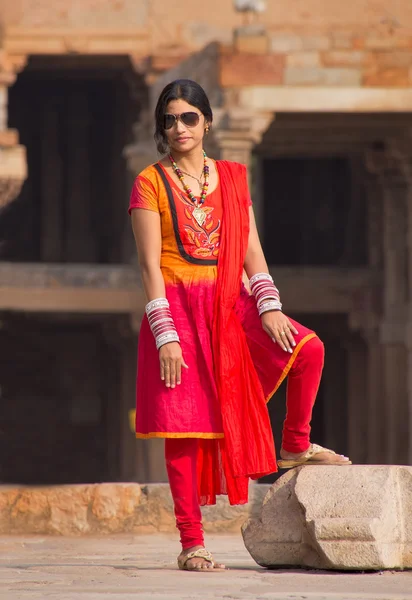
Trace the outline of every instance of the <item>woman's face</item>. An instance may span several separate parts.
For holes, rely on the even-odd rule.
[[[187,103],[186,101],[181,99],[175,100],[168,103],[165,114],[165,134],[172,153],[174,152],[184,153],[192,150],[202,143],[207,123],[204,116],[199,109]],[[167,125],[172,125],[168,129]],[[174,116],[179,118],[175,119]]]

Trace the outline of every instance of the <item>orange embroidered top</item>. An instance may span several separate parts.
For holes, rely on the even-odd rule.
[[[207,279],[215,279],[218,254],[219,250],[222,215],[222,202],[220,184],[208,195],[202,209],[207,216],[201,226],[193,216],[195,206],[160,164],[161,173],[153,164],[147,168],[136,178],[133,188],[130,201],[129,212],[134,208],[142,208],[160,213],[161,218],[162,238],[161,267],[166,285],[169,281],[175,283],[183,277],[188,270],[193,273],[192,264],[207,268],[202,272]],[[172,194],[168,194],[162,179],[162,173],[168,184]]]

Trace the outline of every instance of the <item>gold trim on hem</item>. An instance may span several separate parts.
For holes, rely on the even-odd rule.
[[[273,395],[278,389],[288,374],[299,352],[304,345],[311,339],[318,336],[316,333],[311,333],[306,336],[299,342],[294,351],[288,362],[283,370],[281,375],[274,389],[266,398],[266,403],[268,403],[270,399]]]
[[[146,434],[136,432],[136,438],[140,439],[163,438],[189,438],[212,439],[219,439],[224,438],[224,433],[205,433],[193,432],[181,433],[157,432],[153,432]]]

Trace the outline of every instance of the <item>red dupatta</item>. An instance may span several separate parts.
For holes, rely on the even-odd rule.
[[[248,501],[248,478],[256,479],[277,470],[273,436],[263,390],[251,358],[245,334],[234,308],[240,293],[243,268],[249,238],[249,213],[246,169],[244,165],[227,161],[216,161],[222,193],[223,214],[214,309],[214,320],[212,338],[215,376],[220,403],[225,437],[221,440],[202,440],[200,444],[198,469],[199,481],[199,492],[202,503],[214,503],[216,494],[227,493],[231,504],[242,504]]]

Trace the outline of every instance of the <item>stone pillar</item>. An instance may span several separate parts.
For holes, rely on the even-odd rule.
[[[215,158],[238,162],[246,165],[248,170],[250,190],[254,205],[254,211],[258,229],[262,231],[263,211],[263,198],[261,194],[260,165],[253,162],[253,149],[261,140],[263,135],[274,118],[274,114],[270,112],[235,108],[231,109],[214,109],[214,120],[211,138],[206,138],[205,149]]]
[[[368,421],[366,442],[367,446],[367,463],[383,464],[386,462],[387,432],[384,415],[385,414],[384,377],[384,369],[383,350],[381,346],[377,327],[372,327],[363,330],[363,337],[367,345],[367,395],[365,405],[365,410],[368,416]],[[358,427],[357,422],[353,426]]]
[[[353,335],[345,344],[347,351],[348,363],[347,367],[348,373],[348,377],[346,395],[348,399],[347,413],[346,417],[348,425],[348,454],[353,462],[363,464],[368,462],[368,448],[365,442],[368,438],[368,416],[367,411],[368,407],[365,401],[368,397],[368,382],[365,375],[368,370],[368,365],[367,346],[361,336]]]
[[[366,158],[365,190],[367,195],[367,227],[366,231],[368,251],[368,264],[371,275],[370,283],[363,289],[358,290],[352,299],[352,307],[348,317],[350,327],[355,336],[359,333],[365,345],[364,354],[360,364],[355,360],[358,352],[350,343],[348,392],[351,396],[348,406],[348,429],[349,451],[354,453],[354,461],[361,461],[361,456],[366,463],[381,463],[385,461],[385,422],[383,417],[385,401],[383,390],[383,367],[382,348],[380,344],[379,330],[382,317],[383,273],[382,220],[382,198],[380,185],[376,172],[376,166],[368,154]],[[364,453],[359,452],[358,438],[360,430],[364,433],[363,444],[365,449]],[[360,412],[364,417],[359,421]],[[359,395],[364,391],[364,396]]]
[[[361,338],[358,344],[348,341],[348,394],[350,398],[348,402],[348,432],[349,452],[355,462],[375,463],[380,464],[385,462],[385,422],[383,416],[385,400],[383,390],[383,361],[379,335],[380,317],[378,292],[371,287],[359,291],[353,299],[353,306],[349,316],[349,325],[355,335],[359,334]],[[363,453],[359,447],[363,445]],[[363,433],[363,438],[359,438]]]
[[[25,57],[9,57],[1,48],[1,36],[0,38],[0,208],[13,201],[19,194],[23,183],[27,176],[27,166],[25,148],[19,144],[18,135],[17,131],[13,130],[7,128],[7,117],[8,113],[7,106],[8,87],[14,83],[16,74],[25,65]]]
[[[405,182],[395,177],[387,181],[387,185],[383,186],[384,204],[384,271],[385,275],[384,302],[384,318],[380,330],[380,337],[384,349],[385,371],[385,382],[384,391],[386,402],[385,421],[387,425],[387,462],[393,464],[402,464],[407,461],[408,445],[408,405],[405,338],[405,325],[407,316],[406,279],[407,250],[406,245],[406,193]]]
[[[370,396],[369,414],[375,426],[375,453],[380,462],[399,464],[407,461],[408,433],[406,424],[408,420],[408,403],[405,344],[406,302],[406,280],[405,276],[407,260],[406,241],[406,191],[404,174],[397,158],[393,156],[389,147],[369,152],[367,159],[368,168],[375,181],[374,190],[369,202],[380,203],[382,218],[381,222],[382,268],[377,288],[381,288],[382,315],[378,328],[378,338],[371,343],[379,342],[383,368],[377,377],[382,377],[381,386],[380,409]],[[371,354],[377,354],[379,350],[370,348]]]
[[[212,132],[210,137],[210,141],[214,148],[218,153],[220,159],[237,161],[250,166],[251,149],[261,141],[262,136],[274,118],[274,113],[267,111],[257,111],[252,109],[236,108],[213,108],[214,118]]]
[[[405,337],[406,354],[405,358],[404,367],[406,374],[407,384],[407,414],[402,426],[402,436],[404,440],[407,438],[407,448],[405,454],[405,458],[406,464],[412,464],[412,153],[411,149],[412,137],[412,130],[409,131],[403,140],[392,140],[392,145],[391,150],[398,160],[406,183],[405,196],[405,200],[406,208],[405,212],[406,240],[406,251],[407,255],[404,276],[406,280],[406,301],[405,320],[403,324],[403,329]]]

